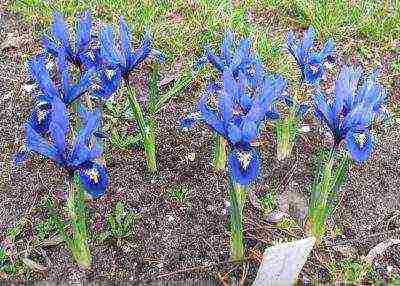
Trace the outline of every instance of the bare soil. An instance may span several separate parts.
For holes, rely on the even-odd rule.
[[[198,126],[189,132],[179,130],[179,119],[194,109],[198,89],[194,85],[176,99],[159,115],[158,158],[158,171],[156,175],[148,174],[142,152],[138,150],[124,151],[107,148],[106,160],[110,173],[110,187],[106,196],[98,200],[88,202],[89,215],[92,229],[95,218],[103,218],[109,214],[117,201],[123,202],[127,208],[140,215],[133,234],[123,246],[119,248],[112,240],[102,244],[91,239],[90,246],[93,256],[93,268],[85,271],[76,267],[65,244],[45,249],[51,264],[47,272],[8,276],[3,279],[14,279],[67,281],[92,280],[141,281],[186,281],[181,285],[220,285],[222,276],[235,267],[229,261],[227,174],[214,172],[212,165],[212,133],[203,126]],[[27,54],[34,54],[39,50],[38,39],[33,37],[31,27],[23,23],[19,16],[5,11],[0,11],[0,43],[11,33],[20,38],[15,46],[0,51],[0,136],[0,238],[4,239],[7,229],[16,226],[18,222],[24,221],[25,225],[19,237],[17,248],[23,252],[35,235],[35,225],[48,214],[39,204],[44,197],[64,192],[66,180],[61,170],[51,163],[35,156],[23,168],[12,167],[11,156],[23,143],[24,134],[21,127],[25,121],[32,105],[32,97],[22,87],[26,81],[25,61]],[[367,163],[361,166],[351,165],[349,177],[340,194],[341,202],[332,219],[332,225],[343,230],[339,237],[332,237],[332,244],[352,246],[359,255],[366,255],[373,246],[389,238],[400,238],[400,194],[399,190],[400,148],[398,142],[400,128],[395,124],[379,133],[376,147],[372,157]],[[316,136],[315,131],[301,135],[294,158],[282,163],[276,161],[272,133],[268,130],[265,134],[265,144],[262,148],[264,161],[256,195],[263,195],[273,181],[281,182],[278,192],[288,190],[297,194],[299,201],[308,201],[308,188],[313,182],[316,167],[313,157],[317,149],[312,143]],[[261,254],[267,246],[280,240],[288,240],[305,236],[301,230],[286,231],[268,222],[259,210],[249,203],[246,207],[246,235],[250,259],[247,280],[249,284],[254,279],[258,264],[255,254]],[[333,245],[315,249],[301,276],[302,280],[313,279],[326,282],[330,279],[324,262],[332,255],[341,259],[343,255]],[[400,248],[391,247],[373,266],[374,279],[384,279],[400,273]],[[173,186],[186,186],[191,190],[184,203],[172,203],[165,192]],[[234,270],[239,278],[242,273],[240,267]],[[196,154],[193,161],[189,158],[191,153]],[[388,265],[393,267],[389,276]],[[304,222],[297,218],[300,225]]]

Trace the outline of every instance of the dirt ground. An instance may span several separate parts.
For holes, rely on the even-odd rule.
[[[178,120],[194,108],[196,100],[196,88],[189,88],[188,92],[175,100],[160,115],[160,134],[158,138],[158,152],[159,172],[155,175],[147,174],[145,162],[140,150],[125,151],[107,150],[112,156],[106,157],[110,173],[110,187],[106,196],[89,204],[90,218],[103,217],[110,212],[116,201],[122,201],[127,207],[140,215],[134,234],[122,249],[111,242],[100,244],[94,241],[89,242],[93,257],[93,267],[91,271],[83,271],[74,266],[70,253],[64,244],[46,249],[51,265],[46,273],[32,273],[27,279],[68,280],[82,279],[144,281],[157,279],[191,281],[197,285],[219,285],[218,275],[226,273],[233,268],[230,263],[212,264],[229,260],[227,186],[226,175],[215,173],[211,164],[212,148],[212,133],[201,125],[188,132],[179,131]],[[32,237],[35,223],[46,214],[38,207],[40,200],[46,195],[65,191],[65,179],[62,172],[54,165],[35,156],[24,167],[16,169],[12,166],[11,156],[23,143],[24,134],[21,127],[25,121],[32,105],[32,97],[22,88],[26,81],[25,55],[38,49],[37,39],[33,38],[29,25],[23,24],[19,16],[0,10],[0,44],[10,32],[21,38],[16,46],[0,51],[0,186],[0,238],[4,238],[5,231],[25,217],[29,220],[21,236],[21,245],[26,245]],[[379,133],[377,145],[371,159],[363,166],[351,166],[348,180],[341,190],[342,201],[332,220],[333,224],[343,229],[343,234],[332,243],[352,246],[359,255],[365,255],[376,244],[390,238],[400,238],[400,193],[398,189],[400,182],[400,146],[398,142],[400,127],[395,124]],[[312,157],[316,150],[309,142],[315,135],[311,132],[303,135],[298,144],[297,158],[282,163],[276,162],[273,143],[269,142],[263,148],[263,172],[259,180],[261,188],[255,194],[260,195],[267,190],[271,180],[281,181],[289,171],[291,178],[287,189],[298,194],[299,200],[307,200],[307,188],[313,182],[315,168]],[[246,232],[248,249],[261,252],[268,244],[280,239],[290,239],[287,233],[268,223],[259,210],[249,203],[246,214]],[[323,280],[328,279],[326,267],[321,264],[332,253],[340,258],[340,254],[334,246],[314,251],[301,276]],[[391,272],[400,275],[400,248],[391,247],[373,267],[377,278],[387,278],[388,266],[392,266]],[[166,189],[178,185],[185,185],[191,190],[184,204],[171,203],[166,196]],[[248,281],[253,279],[258,265],[256,260],[251,260]],[[187,156],[195,153],[195,158],[192,162]],[[189,269],[204,265],[212,265],[204,268]],[[172,273],[183,269],[188,270],[181,273]],[[283,193],[284,185],[277,191]],[[295,232],[300,238],[302,232]],[[273,135],[266,133],[266,138]],[[297,168],[292,168],[294,161]]]

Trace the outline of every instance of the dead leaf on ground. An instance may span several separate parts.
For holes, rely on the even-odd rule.
[[[281,222],[284,219],[282,218],[288,217],[288,214],[284,212],[280,211],[273,211],[268,215],[267,220],[269,223],[273,223],[273,224]]]
[[[348,258],[354,257],[357,253],[357,251],[353,246],[345,245],[335,245],[337,246],[333,246],[333,249],[338,252],[342,255]]]
[[[249,193],[249,198],[252,205],[253,206],[257,209],[260,210],[262,210],[262,207],[260,203],[258,202],[257,197],[257,189],[250,188]]]
[[[278,203],[279,210],[283,212],[287,213],[293,218],[300,222],[304,221],[306,219],[308,212],[308,204],[307,200],[304,195],[300,194],[300,193],[289,188],[289,190],[279,194],[277,199]]]
[[[394,245],[400,244],[400,239],[389,239],[389,240],[382,242],[378,244],[370,250],[367,256],[365,258],[364,256],[364,261],[371,264],[377,256],[382,255],[383,255],[386,250],[390,247]]]
[[[166,14],[166,16],[168,20],[171,24],[178,24],[182,22],[183,18],[179,13],[175,12],[170,12]]]
[[[167,85],[176,80],[179,76],[182,70],[182,62],[178,59],[174,64],[170,71],[168,71],[163,74],[162,73],[161,79],[157,84],[158,87],[162,87]]]
[[[45,272],[49,269],[48,268],[26,257],[22,259],[22,262],[29,268],[34,271],[39,272]]]
[[[0,45],[0,49],[1,51],[9,49],[18,48],[22,46],[26,41],[24,37],[22,36],[17,36],[12,33],[8,33],[10,34],[7,34],[5,39]]]

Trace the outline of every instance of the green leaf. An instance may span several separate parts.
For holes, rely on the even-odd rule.
[[[132,228],[135,221],[137,217],[137,215],[135,213],[131,212],[129,212],[125,219],[123,228],[124,232],[124,236],[128,236],[131,231],[130,227],[131,228]]]
[[[157,103],[154,108],[154,112],[156,113],[162,109],[167,103],[170,99],[174,97],[179,93],[183,91],[194,79],[196,75],[190,71],[189,71],[181,74],[181,75],[176,81],[173,87],[166,93],[160,97]]]
[[[155,112],[158,99],[158,87],[157,85],[159,80],[158,65],[159,64],[155,63],[152,66],[150,79],[149,82],[149,109],[152,114],[152,117]]]
[[[347,176],[349,163],[350,161],[347,154],[345,152],[342,156],[341,160],[337,169],[334,177],[332,183],[332,188],[334,189],[338,189],[344,182]]]
[[[73,247],[73,242],[72,240],[67,233],[65,229],[66,226],[65,222],[61,220],[55,212],[55,207],[53,203],[50,199],[47,199],[46,202],[46,206],[49,212],[50,216],[54,222],[54,225],[63,239],[67,244],[69,248]]]

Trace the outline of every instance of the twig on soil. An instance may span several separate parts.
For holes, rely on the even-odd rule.
[[[289,184],[289,182],[293,175],[293,171],[294,171],[297,165],[298,159],[298,151],[296,146],[293,150],[294,152],[293,151],[295,159],[295,160],[291,168],[280,181],[278,186],[277,187],[278,191],[282,186],[283,185],[284,187],[285,192]]]
[[[300,236],[296,234],[289,231],[285,229],[280,228],[270,224],[264,223],[258,223],[248,218],[246,218],[246,222],[249,222],[258,227],[263,228],[272,229],[280,231],[285,233],[293,237],[297,238]]]
[[[332,218],[333,216],[339,208],[341,205],[345,196],[345,193],[342,192],[340,196],[340,199],[333,210],[331,214]]]
[[[248,262],[244,262],[243,265],[242,272],[242,276],[240,280],[239,285],[245,285],[245,282],[248,274],[249,264]]]
[[[158,276],[157,275],[157,279],[163,278],[174,275],[188,272],[195,271],[199,271],[216,266],[229,264],[239,262],[238,260],[226,260],[228,261],[223,261],[219,262],[211,263],[208,265],[197,266],[188,268],[182,269],[168,273],[162,274]],[[240,261],[243,262],[244,262],[248,260],[249,258],[247,258],[247,257]]]
[[[386,225],[386,231],[389,231],[389,226],[390,224],[394,219],[399,217],[400,215],[400,211],[397,210],[395,213],[396,214],[392,216],[388,221]]]
[[[227,279],[228,275],[237,269],[238,265],[235,266],[222,276],[223,275],[218,274],[218,277],[223,285],[229,286],[229,284],[225,282],[225,279]]]
[[[389,236],[393,234],[400,234],[400,228],[399,228],[392,230],[378,233],[362,238],[356,238],[356,239],[337,241],[339,242],[334,243],[327,241],[325,241],[326,246],[331,247],[337,246],[340,245],[352,244],[361,243],[368,242],[366,241],[372,240],[377,237],[385,237]]]
[[[254,240],[262,242],[266,244],[267,244],[271,243],[261,238],[248,234],[247,235],[246,233],[245,238],[249,238]]]

